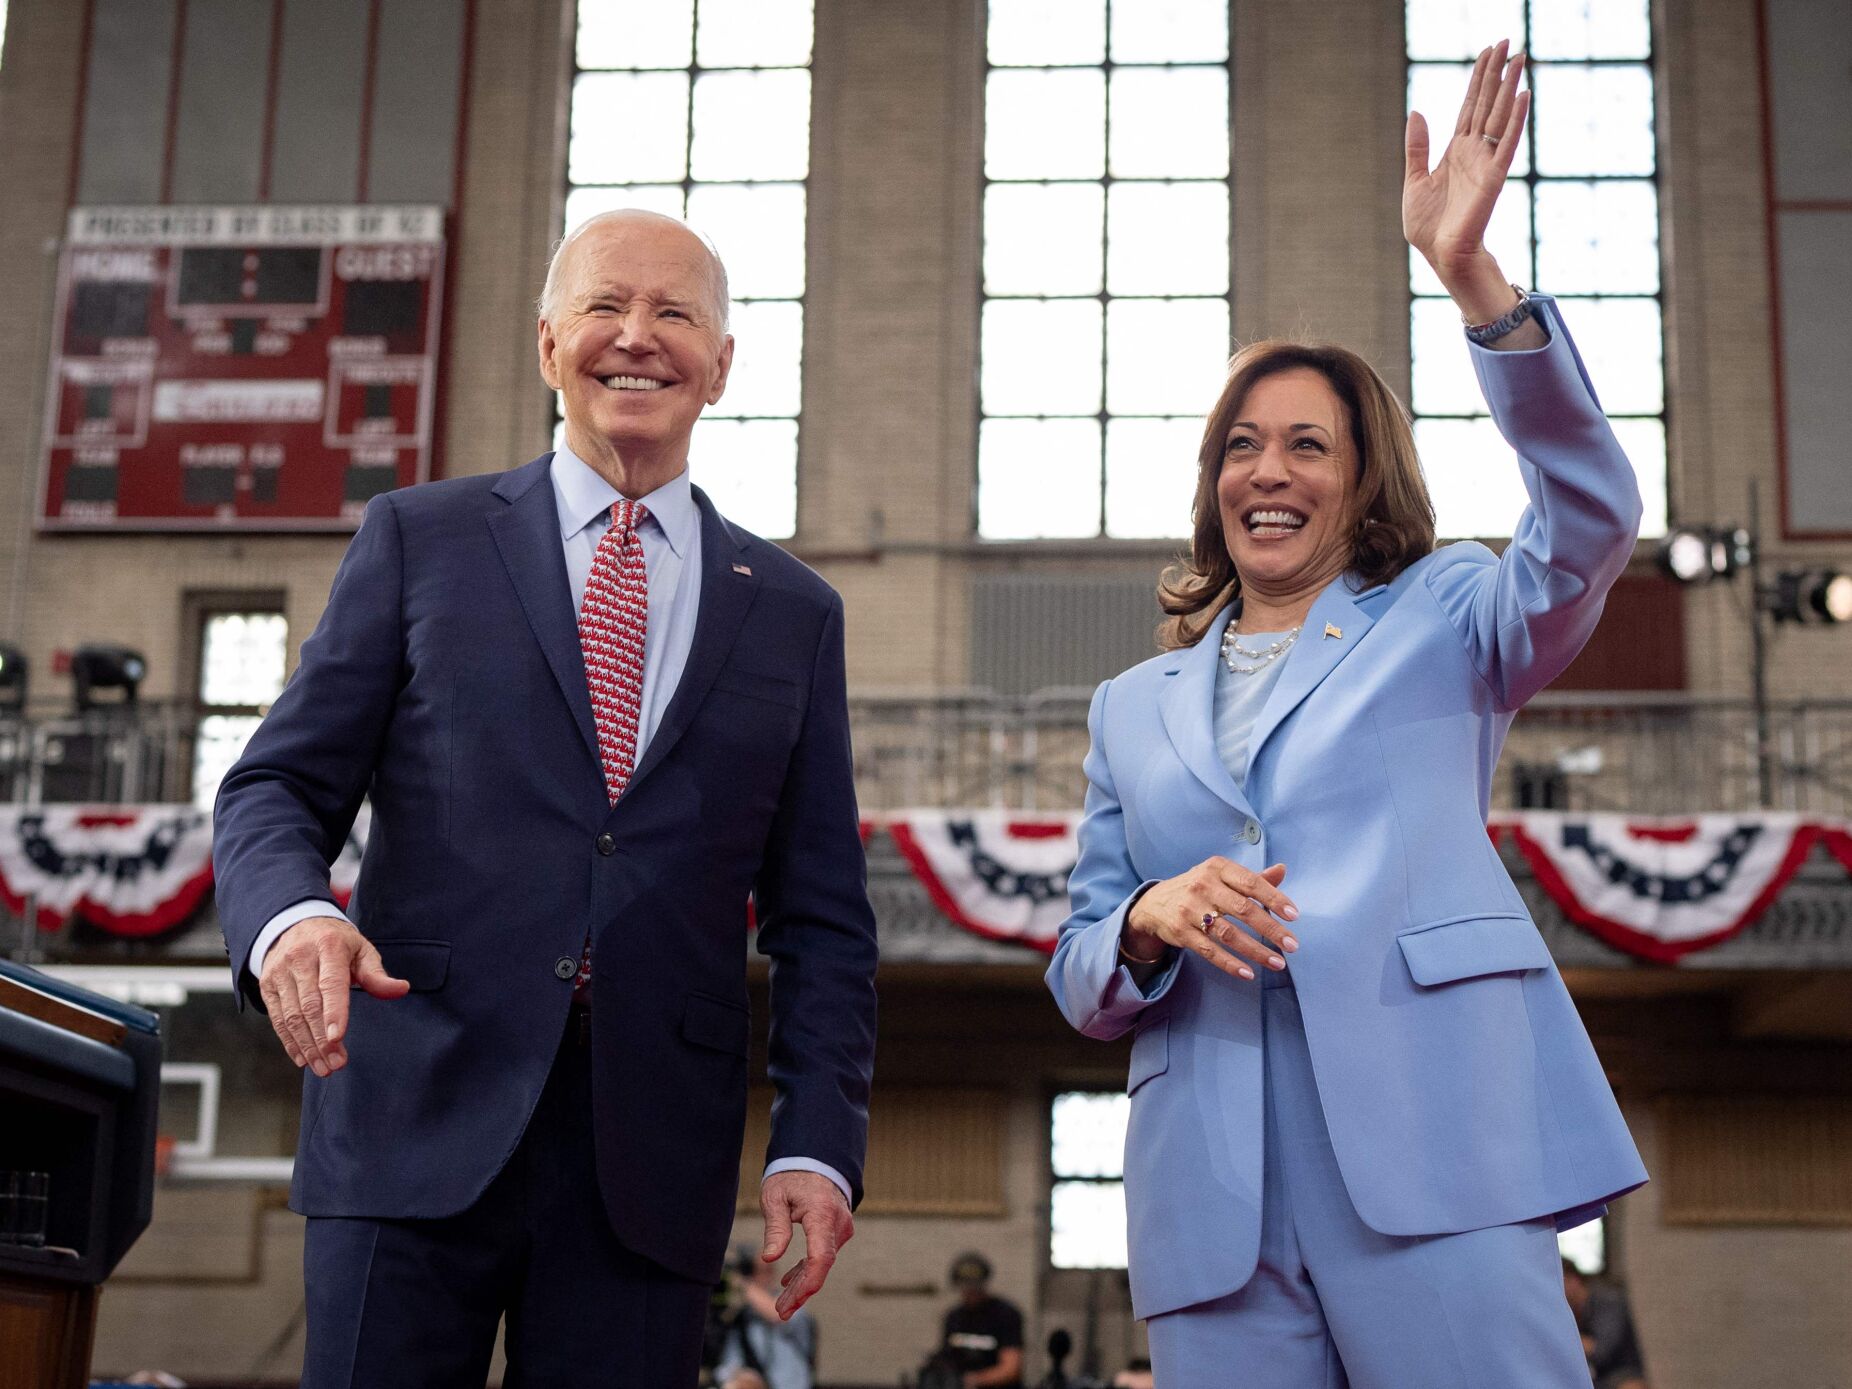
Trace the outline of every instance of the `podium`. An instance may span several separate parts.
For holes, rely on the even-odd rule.
[[[161,1045],[158,1017],[11,962],[0,961],[0,1389],[82,1389],[88,1380],[99,1288],[151,1218]]]

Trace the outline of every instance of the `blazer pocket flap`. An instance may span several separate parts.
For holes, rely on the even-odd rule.
[[[1150,1024],[1136,1034],[1132,1047],[1127,1086],[1128,1094],[1132,1093],[1148,1080],[1166,1071],[1169,1064],[1168,1048],[1169,1018],[1164,1018]]]
[[[748,1054],[750,1035],[750,1015],[746,1008],[701,994],[689,994],[685,1008],[681,1030],[684,1039],[695,1045],[743,1057]]]
[[[724,667],[714,676],[713,689],[758,699],[793,709],[800,708],[800,694],[798,684],[780,676],[744,670],[734,667]]]
[[[1453,919],[1426,926],[1399,935],[1397,940],[1415,983],[1428,986],[1496,973],[1548,968],[1552,960],[1542,937],[1528,918],[1514,914]]]
[[[380,954],[386,972],[393,977],[406,980],[414,992],[434,991],[442,987],[446,980],[451,951],[451,942],[439,940],[389,939],[372,942]]]

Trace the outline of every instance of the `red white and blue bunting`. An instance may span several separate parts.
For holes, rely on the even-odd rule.
[[[1538,884],[1569,919],[1633,956],[1666,963],[1716,944],[1751,925],[1781,893],[1817,844],[1852,872],[1852,822],[1807,820],[1785,814],[1708,814],[1685,818],[1644,818],[1605,814],[1534,812],[1497,817],[1488,828],[1494,839],[1508,839],[1528,862]],[[171,930],[193,915],[211,886],[211,818],[189,806],[0,807],[0,897],[16,916],[34,906],[39,927],[56,931],[75,914],[116,936],[147,937]],[[960,927],[987,938],[1050,952],[1068,909],[1066,886],[1077,855],[1078,813],[1031,816],[1000,810],[918,810],[862,825],[863,839],[885,828],[938,910]],[[331,872],[331,891],[343,905],[354,887],[370,818],[365,806]]]
[[[156,936],[185,922],[197,909],[212,885],[212,835],[210,814],[180,805],[15,807],[0,805],[0,897],[15,916],[34,908],[38,927],[48,931],[60,929],[75,915],[112,934],[127,937]],[[331,890],[343,906],[354,888],[371,811],[364,804],[346,844],[331,869]]]

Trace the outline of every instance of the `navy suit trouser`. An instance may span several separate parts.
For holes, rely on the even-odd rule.
[[[489,1371],[498,1326],[506,1319],[506,1389],[692,1389],[697,1381],[709,1287],[675,1275],[624,1248],[612,1234],[599,1191],[594,1157],[590,1055],[575,1013],[530,1123],[512,1157],[474,1205],[456,1216],[426,1220],[309,1218],[306,1237],[307,1339],[302,1389],[481,1389]]]
[[[1158,1389],[1445,1389],[1587,1389],[1589,1374],[1563,1290],[1554,1224],[1548,1219],[1445,1235],[1394,1238],[1368,1228],[1352,1206],[1329,1139],[1295,990],[1288,975],[1262,971],[1265,1117],[1261,1242],[1258,1268],[1245,1286],[1224,1298],[1151,1318],[1147,1328]]]

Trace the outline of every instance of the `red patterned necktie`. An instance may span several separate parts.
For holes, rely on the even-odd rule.
[[[616,804],[634,771],[642,700],[647,619],[647,571],[638,530],[649,514],[643,505],[622,498],[612,506],[610,526],[598,543],[586,584],[578,620],[582,649],[609,804]],[[583,997],[591,978],[591,943],[588,935],[574,986],[575,997]]]

